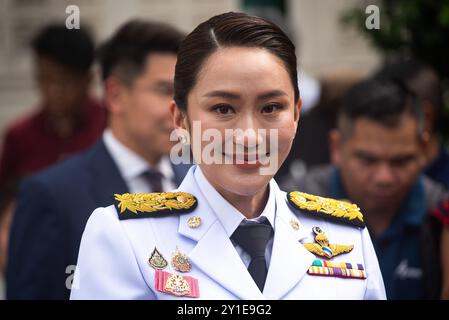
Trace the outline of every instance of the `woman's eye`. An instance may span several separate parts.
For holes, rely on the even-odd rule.
[[[233,113],[234,111],[232,107],[228,105],[218,105],[213,108],[217,113],[222,114],[224,115]]]
[[[262,109],[262,113],[272,113],[279,110],[280,108],[280,106],[276,104],[271,104],[264,106]]]

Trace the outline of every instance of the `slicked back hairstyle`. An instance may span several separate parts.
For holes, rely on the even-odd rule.
[[[280,59],[289,75],[294,89],[295,99],[297,103],[299,99],[299,91],[297,83],[297,62],[295,52],[295,46],[279,27],[265,19],[243,13],[238,13],[230,12],[215,16],[197,26],[185,39],[181,45],[178,55],[175,73],[174,95],[175,101],[181,110],[187,110],[187,99],[188,95],[197,82],[198,75],[201,69],[208,57],[221,48],[230,47],[240,47],[261,48],[266,50]]]

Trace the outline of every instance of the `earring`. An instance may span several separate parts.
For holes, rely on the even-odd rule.
[[[183,134],[182,134],[178,137],[179,139],[179,141],[183,144],[187,144],[187,137]]]

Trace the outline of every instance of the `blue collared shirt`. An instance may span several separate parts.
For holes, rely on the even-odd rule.
[[[424,291],[422,277],[420,230],[426,214],[425,194],[421,175],[410,191],[400,209],[390,225],[383,234],[375,236],[371,234],[373,244],[377,254],[385,286],[388,299],[424,299]],[[335,169],[331,179],[331,197],[339,199],[347,199],[346,193],[343,187],[339,170]]]

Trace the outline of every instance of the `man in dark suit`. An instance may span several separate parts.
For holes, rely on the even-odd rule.
[[[173,144],[168,140],[172,129],[169,105],[173,95],[173,81],[177,50],[184,35],[170,26],[134,20],[124,25],[99,51],[105,90],[105,98],[109,113],[109,125],[102,137],[91,149],[32,177],[23,184],[17,200],[17,207],[12,224],[7,269],[7,299],[69,299],[80,241],[87,220],[95,208],[113,204],[113,194],[129,192],[153,192],[177,188],[188,169],[188,165],[174,166],[167,157]]]

